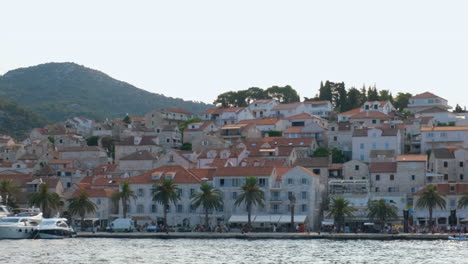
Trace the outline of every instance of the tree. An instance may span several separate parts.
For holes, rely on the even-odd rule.
[[[382,101],[389,101],[393,103],[393,97],[390,91],[388,90],[380,90],[379,93],[379,100]]]
[[[393,103],[396,109],[401,112],[408,106],[410,98],[412,97],[412,94],[410,93],[403,93],[399,92],[395,98]]]
[[[86,139],[88,147],[89,146],[98,146],[99,140],[99,136],[93,136],[89,137]]]
[[[180,200],[180,196],[179,189],[175,183],[170,179],[165,179],[160,183],[154,184],[152,190],[153,197],[153,201],[157,202],[163,205],[164,215],[164,225],[167,230],[167,213],[169,206],[171,202],[176,206],[177,201]]]
[[[127,124],[131,124],[132,122],[132,121],[129,115],[126,115],[123,119],[122,121]]]
[[[468,206],[468,193],[466,194],[464,194],[460,199],[458,202],[458,208],[462,209],[463,208],[467,206]]]
[[[291,232],[293,232],[295,231],[294,222],[294,214],[295,210],[296,198],[294,194],[292,193],[291,193],[288,198],[290,202],[290,206],[291,220],[291,224],[290,222],[291,228]]]
[[[379,95],[377,89],[374,84],[374,87],[369,87],[367,93],[367,100],[370,101],[378,101],[379,99]]]
[[[241,193],[235,201],[235,205],[239,206],[240,204],[245,203],[247,208],[248,216],[248,225],[251,229],[251,219],[252,207],[258,205],[263,207],[265,199],[263,189],[262,191],[257,183],[257,179],[254,177],[248,177],[245,184],[241,186]]]
[[[183,132],[187,127],[189,124],[194,123],[200,122],[204,121],[199,118],[193,118],[188,120],[187,120],[179,124],[178,129],[179,127],[179,129],[183,134]]]
[[[86,215],[86,214],[90,214],[94,213],[98,209],[97,208],[96,204],[89,199],[89,194],[85,191],[81,191],[77,197],[74,197],[67,200],[69,203],[69,212],[73,215],[79,215],[80,217],[81,229],[83,232],[84,228],[84,219]]]
[[[340,198],[332,198],[330,202],[329,209],[327,217],[333,217],[340,231],[343,226],[345,221],[345,217],[349,217],[353,216],[353,213],[356,209],[351,206],[349,201],[342,197],[338,197]]]
[[[121,191],[117,192],[112,195],[112,200],[116,201],[117,202],[121,201],[122,203],[123,214],[123,218],[127,218],[128,205],[131,199],[137,199],[137,197],[134,192],[134,191],[131,190],[130,185],[128,182],[124,182],[121,186]]]
[[[344,163],[346,160],[345,156],[342,151],[336,148],[332,149],[332,163]]]
[[[291,86],[287,85],[283,87],[277,86],[273,86],[267,89],[266,90],[270,98],[274,99],[282,103],[286,104],[290,103],[299,102],[300,98],[297,92]]]
[[[456,106],[453,112],[456,113],[461,113],[465,112],[461,107],[461,105],[460,107],[457,103]]]
[[[323,82],[321,82],[319,92],[319,100],[324,100],[332,102],[333,100],[333,95],[331,83],[327,80],[324,86]]]
[[[370,200],[368,203],[368,217],[371,219],[379,220],[382,230],[384,226],[386,221],[390,219],[394,219],[397,218],[397,211],[396,213],[397,208],[393,205],[389,204],[383,199],[378,199],[380,200]]]
[[[231,91],[227,92],[220,94],[214,102],[214,104],[218,106],[223,108],[232,107],[236,107],[240,106],[238,104],[239,101],[238,94],[236,91]]]
[[[368,99],[367,95],[367,91],[365,86],[364,84],[360,91],[361,96],[358,107],[359,106],[363,105]]]
[[[45,217],[50,217],[51,211],[52,209],[56,209],[59,207],[60,203],[60,198],[58,194],[49,192],[49,188],[47,184],[44,183],[39,185],[39,191],[37,192],[32,193],[29,199],[29,202],[31,206],[35,206],[40,207],[42,212]]]
[[[260,88],[256,87],[250,87],[246,92],[246,96],[247,104],[249,104],[256,100],[268,99],[272,99],[271,98],[266,91]]]
[[[446,202],[442,195],[438,193],[435,186],[433,185],[429,185],[426,189],[420,196],[416,203],[416,207],[423,208],[427,208],[429,211],[429,224],[432,229],[433,223],[433,209],[437,207],[439,207],[444,210],[446,206]]]
[[[344,111],[341,109],[348,109],[347,93],[344,82],[340,82],[342,83],[331,83],[332,85],[332,94],[333,102],[336,108],[341,112]]]
[[[209,227],[209,212],[215,210],[219,209],[223,207],[222,193],[221,190],[214,188],[211,184],[207,183],[201,183],[200,188],[201,192],[194,193],[192,197],[192,206],[195,208],[202,206],[205,212],[205,227]]]
[[[353,87],[349,89],[349,90],[347,93],[347,104],[345,108],[342,107],[341,112],[347,111],[361,106],[365,101],[361,102],[362,98],[362,96],[361,92],[357,89]]]
[[[181,147],[180,146],[180,150],[182,150],[191,151],[192,149],[192,144],[190,143],[183,143]]]
[[[10,179],[5,179],[0,181],[0,196],[2,197],[2,201],[4,205],[12,205],[13,201],[14,201],[13,196],[14,195],[18,194],[20,192],[20,188],[19,187],[14,185],[12,180]]]
[[[314,151],[313,156],[316,157],[328,157],[329,153],[328,154],[328,149],[324,147],[319,147]]]
[[[271,130],[267,132],[269,137],[281,137],[283,132],[279,130]]]

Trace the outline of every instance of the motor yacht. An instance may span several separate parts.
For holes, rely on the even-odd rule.
[[[7,216],[11,214],[6,206],[2,205],[0,205],[0,218],[6,217]]]
[[[16,215],[0,218],[0,239],[19,239],[30,238],[33,234],[33,232],[37,229],[39,225],[42,220],[42,213],[35,214],[29,213],[24,213]]]
[[[48,219],[44,219],[38,227],[33,236],[33,238],[54,239],[73,237],[71,236],[76,233],[74,231],[67,223],[67,218],[50,218]]]

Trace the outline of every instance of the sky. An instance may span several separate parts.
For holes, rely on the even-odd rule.
[[[395,0],[391,1],[360,0],[352,1],[293,1],[260,0],[212,1],[130,1],[108,0],[92,1],[35,0],[27,1],[2,1],[0,16],[0,75],[13,69],[51,62],[74,62],[106,73],[112,77],[132,84],[147,91],[185,99],[212,103],[220,93],[252,87],[268,88],[274,85],[291,85],[303,97],[312,97],[317,93],[321,81],[345,82],[347,87],[377,84],[377,89],[389,89],[394,94],[401,92],[419,93],[430,91],[448,100],[450,105],[468,105],[468,15],[468,1]]]

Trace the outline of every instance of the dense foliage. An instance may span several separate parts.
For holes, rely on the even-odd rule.
[[[25,139],[29,134],[32,129],[36,127],[43,127],[47,122],[42,118],[37,115],[31,111],[23,108],[15,103],[10,102],[6,100],[0,98],[0,134],[6,134],[20,140]]]
[[[69,117],[82,116],[103,120],[107,118],[115,118],[124,116],[128,113],[135,115],[143,115],[152,110],[166,107],[181,108],[197,113],[201,112],[213,106],[207,104],[182,100],[148,92],[137,88],[127,83],[116,80],[101,72],[72,63],[49,63],[31,67],[13,70],[0,77],[0,96],[26,107],[50,120],[57,121],[62,121]]]
[[[257,87],[253,87],[246,90],[232,91],[227,92],[220,94],[214,102],[215,105],[222,107],[246,107],[255,100],[268,99],[274,99],[282,103],[290,103],[299,102],[300,98],[296,91],[291,87],[291,86],[287,85],[283,87],[277,86],[273,86],[266,89],[262,89]]]

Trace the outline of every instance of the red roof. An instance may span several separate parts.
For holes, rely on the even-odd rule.
[[[268,176],[272,175],[272,174],[274,167],[226,167],[222,168],[218,168],[213,176],[218,177],[229,177],[236,176],[240,177],[261,176]]]
[[[375,118],[382,119],[391,119],[391,116],[388,115],[379,111],[363,111],[359,113],[351,116],[350,119],[377,119]]]
[[[169,165],[167,166],[163,166],[156,169],[151,170],[137,176],[127,179],[129,183],[134,184],[152,184],[160,182],[169,174],[176,173],[172,181],[177,184],[194,183],[202,183],[201,179],[196,175],[183,167],[178,165]],[[161,175],[160,179],[153,179],[152,175],[156,173],[162,174]]]
[[[188,115],[192,114],[192,113],[184,109],[176,108],[166,108],[162,110],[173,112],[175,113],[190,114]]]
[[[397,170],[396,162],[373,162],[369,164],[369,172],[372,173],[395,173]]]
[[[427,160],[427,155],[425,154],[410,154],[406,155],[401,155],[397,156],[396,162],[426,162]]]
[[[214,174],[216,170],[215,168],[211,168],[209,169],[188,169],[188,170],[199,178],[201,179],[205,178],[212,182],[214,175]]]
[[[248,124],[265,125],[275,125],[281,119],[277,118],[265,118],[261,119],[254,119],[242,120],[238,123],[241,124]]]
[[[410,98],[413,99],[422,99],[433,98],[437,98],[444,99],[430,92],[423,92],[425,93],[418,94]]]
[[[356,114],[360,112],[360,108],[361,107],[357,108],[344,112],[340,113],[340,115],[352,115]]]
[[[283,175],[290,171],[293,168],[289,167],[276,167],[278,168],[274,168],[276,169],[277,179],[277,180],[281,180]]]
[[[302,113],[297,115],[296,115],[285,118],[285,119],[289,120],[296,119],[309,119],[315,117],[307,113]]]
[[[113,194],[117,192],[117,190],[113,189],[78,189],[73,193],[72,197],[77,197],[83,191],[87,193],[89,197],[112,197]]]
[[[461,195],[468,194],[468,183],[441,183],[437,184],[433,184],[436,188],[437,192],[442,195]],[[425,188],[417,192],[416,195],[420,195],[421,194],[426,190],[428,186],[425,187]],[[454,190],[450,192],[450,186],[454,186]]]

